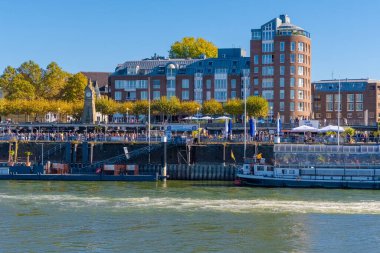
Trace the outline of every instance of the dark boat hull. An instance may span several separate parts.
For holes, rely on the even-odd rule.
[[[241,177],[237,176],[242,186],[265,187],[279,187],[302,188],[324,188],[347,189],[380,189],[380,181],[339,181],[317,180],[306,180],[292,179],[272,178],[256,177],[258,178],[250,177]]]
[[[116,175],[118,176],[110,175],[84,174],[62,174],[64,175],[58,174],[16,174],[14,175],[0,175],[0,180],[29,180],[52,181],[156,181],[157,177],[154,175]]]

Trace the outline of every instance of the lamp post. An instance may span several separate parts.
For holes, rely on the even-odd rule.
[[[129,122],[129,108],[126,108],[127,112],[127,115],[126,120],[128,124]]]
[[[244,157],[243,157],[245,161],[246,157],[246,150],[247,134],[247,126],[246,128],[247,114],[247,84],[248,83],[244,82]]]
[[[198,130],[198,143],[200,143],[200,127],[199,116],[199,112],[200,108],[198,106],[197,108],[197,116]]]

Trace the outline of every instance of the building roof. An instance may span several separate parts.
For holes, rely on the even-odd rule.
[[[313,83],[315,91],[320,92],[338,92],[339,90],[339,83],[341,92],[350,92],[352,91],[361,92],[365,91],[369,83],[379,82],[379,81],[367,79],[343,79],[339,80],[325,80],[314,82]]]
[[[107,72],[80,72],[84,75],[89,79],[90,79],[93,81],[97,81],[99,88],[101,88],[105,86],[108,86],[108,78],[111,73]]]
[[[198,59],[166,59],[152,60],[128,61],[117,66],[114,73],[112,73],[113,76],[136,75],[162,75],[166,74],[168,68],[171,64],[173,70],[178,74],[193,75],[196,73],[213,74],[215,73],[215,69],[227,69],[227,73],[238,74],[240,73],[242,69],[250,69],[250,57],[242,57],[244,52],[240,49],[232,50],[225,49],[220,51],[222,54],[218,58]],[[132,72],[128,71],[130,68]]]

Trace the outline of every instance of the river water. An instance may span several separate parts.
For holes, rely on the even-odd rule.
[[[304,189],[274,189],[233,187],[230,182],[202,182],[168,181],[166,185],[161,182],[134,183],[126,182],[52,182],[0,181],[0,252],[195,252],[371,252],[380,252],[380,191]]]

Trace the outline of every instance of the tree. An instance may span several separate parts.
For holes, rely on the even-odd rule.
[[[148,113],[149,106],[149,102],[145,100],[139,100],[134,103],[133,104],[133,108],[132,110],[134,115],[135,113],[137,120],[139,115],[147,115]]]
[[[352,141],[352,136],[356,135],[355,134],[355,129],[354,129],[350,127],[346,127],[343,133],[345,135],[349,137],[348,140],[351,144]]]
[[[96,111],[101,112],[101,114],[110,115],[115,114],[118,110],[118,103],[113,100],[108,98],[109,97],[103,97],[99,99],[96,99],[95,105],[96,109]]]
[[[40,88],[41,83],[42,81],[42,77],[43,71],[39,65],[33,61],[29,60],[29,61],[22,63],[18,69],[17,68],[18,73],[22,74],[25,80],[29,82],[32,86],[33,85],[39,97],[41,95]]]
[[[0,78],[0,88],[4,91],[5,95],[5,98],[13,100],[14,99],[33,99],[35,95],[35,88],[31,83],[26,80],[22,74],[18,73],[16,69],[10,66],[8,66],[4,71],[2,76]]]
[[[79,73],[73,75],[69,77],[63,88],[61,98],[66,101],[72,102],[82,100],[84,96],[84,90],[87,84],[87,77],[83,75],[83,74],[79,72]]]
[[[61,94],[61,90],[65,87],[65,84],[69,75],[68,73],[64,71],[59,67],[57,63],[53,62],[47,66],[45,73],[43,77],[42,84],[39,90],[39,96],[48,99],[60,99],[59,95]]]
[[[182,115],[193,115],[197,113],[197,109],[200,109],[201,107],[201,106],[198,102],[194,101],[183,101],[180,106],[180,110],[179,110]]]
[[[199,58],[203,53],[206,57],[210,58],[214,58],[217,57],[217,48],[213,43],[206,40],[202,38],[186,37],[184,37],[181,41],[177,41],[171,45],[171,47],[169,53],[169,57],[172,58]]]
[[[224,106],[224,111],[229,114],[234,116],[234,117],[238,115],[242,115],[243,113],[243,104],[241,100],[239,99],[230,99],[232,100],[228,100],[226,104]]]
[[[206,115],[214,115],[223,114],[223,108],[222,104],[214,99],[210,99],[212,100],[205,101],[203,104],[202,109],[202,113]]]
[[[165,119],[165,116],[171,117],[169,116],[176,115],[180,110],[180,106],[181,104],[178,98],[173,96],[169,99],[168,100],[166,96],[164,96],[159,99],[160,100],[155,100],[152,105],[152,109],[155,115],[156,114],[160,114],[162,115],[162,119]]]
[[[247,104],[247,115],[250,116],[258,118],[259,117],[263,117],[267,116],[268,112],[268,101],[265,99],[261,97],[257,96],[251,96],[249,97],[248,97],[246,102]]]

